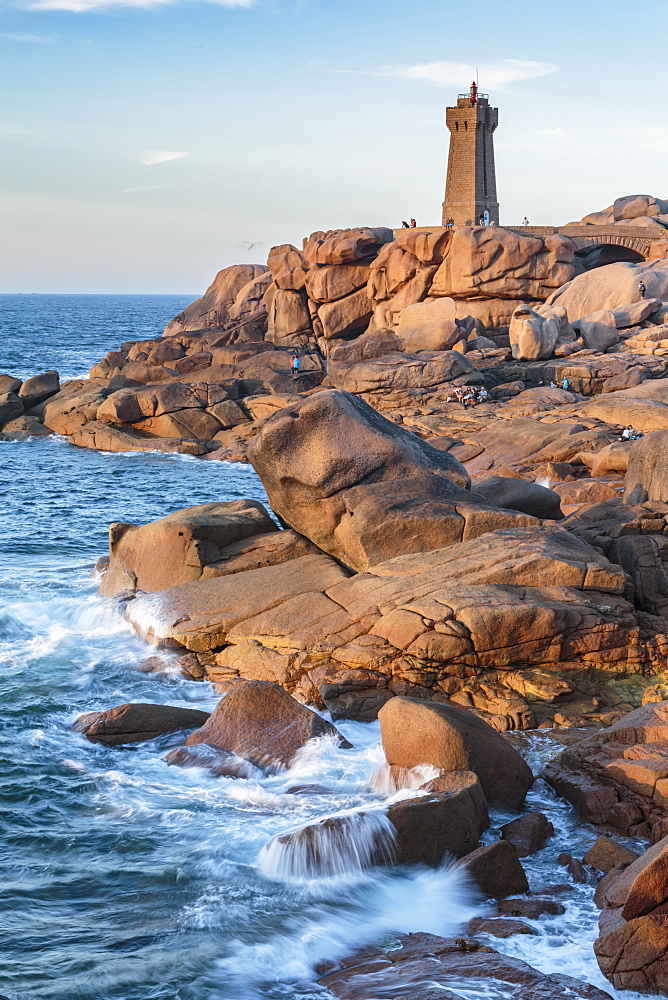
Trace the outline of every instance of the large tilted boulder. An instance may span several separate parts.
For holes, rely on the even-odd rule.
[[[648,500],[661,501],[668,501],[668,430],[659,430],[633,442],[629,450],[628,465],[625,477],[625,487],[624,498],[626,503],[631,504],[643,503]]]
[[[209,713],[197,710],[163,705],[135,703],[121,705],[104,711],[84,714],[77,719],[73,728],[84,735],[92,742],[113,746],[146,741],[165,734],[182,730],[198,729],[208,721]]]
[[[266,770],[280,769],[291,765],[299,751],[312,739],[326,736],[334,738],[341,747],[350,746],[334,726],[298,702],[277,684],[261,681],[246,681],[239,684],[219,702],[213,712],[200,728],[191,733],[185,744],[190,747],[201,744],[231,752]]]
[[[668,832],[665,816],[668,799],[668,701],[647,704],[625,716],[612,725],[570,746],[544,768],[543,776],[558,794],[570,801],[585,821],[606,825],[624,834],[656,840]]]
[[[123,592],[136,590],[153,592],[205,577],[216,576],[215,564],[225,557],[225,548],[250,536],[277,531],[277,526],[261,503],[250,500],[206,504],[177,511],[161,519],[142,526],[116,522],[109,526],[109,567],[99,588],[102,596],[113,597]]]
[[[608,882],[603,892],[596,895],[602,908],[600,922],[600,935],[593,947],[602,972],[618,989],[665,995],[668,990],[668,837],[664,837]]]
[[[230,313],[241,290],[268,270],[265,265],[239,264],[221,270],[202,297],[191,303],[166,326],[164,336],[178,336],[184,331],[223,327],[230,321]]]
[[[388,764],[411,768],[423,764],[429,764],[446,773],[453,771],[470,770],[477,774],[488,802],[513,810],[519,809],[534,779],[531,770],[516,750],[485,722],[464,709],[451,704],[428,703],[408,698],[395,698],[385,704],[379,713],[383,747]]]
[[[360,484],[374,484],[429,473],[444,477],[461,487],[468,487],[469,479],[463,467],[451,456],[432,447],[416,436],[384,418],[363,401],[351,394],[327,389],[279,412],[269,419],[249,450],[250,462],[261,477],[273,510],[284,520],[326,551],[343,558],[345,554],[335,540],[336,529],[346,509],[342,493]]]
[[[569,321],[573,323],[601,310],[614,310],[638,302],[641,298],[638,285],[641,280],[646,286],[646,299],[668,300],[668,267],[665,258],[648,263],[639,264],[619,262],[592,269],[575,277],[554,292],[547,301],[549,305],[565,307]]]
[[[484,497],[464,489],[466,473],[447,452],[441,452],[379,415],[354,395],[328,391],[285,409],[270,419],[251,447],[250,457],[267,490],[272,507],[282,519],[346,565],[359,571],[398,555],[449,546],[495,529],[530,526],[534,520],[498,507],[493,500],[494,489]],[[507,506],[522,511],[533,504],[545,516],[560,516],[558,497],[540,486],[522,483],[523,493],[531,494],[530,498],[519,497],[517,488]],[[503,481],[503,488],[509,497],[513,489]]]

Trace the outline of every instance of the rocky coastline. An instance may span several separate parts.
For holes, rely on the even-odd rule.
[[[495,983],[546,1000],[567,995],[595,1000],[609,994],[569,977],[549,977],[489,946],[489,938],[533,933],[530,921],[560,912],[559,891],[534,893],[521,863],[557,835],[546,816],[523,806],[535,777],[518,750],[522,734],[542,730],[563,736],[564,749],[539,775],[601,836],[582,860],[563,849],[568,880],[592,886],[602,915],[595,950],[601,971],[615,987],[665,995],[668,990],[668,481],[668,258],[617,261],[579,251],[566,236],[528,237],[497,228],[400,232],[366,228],[311,234],[301,247],[275,247],[264,265],[238,265],[220,272],[206,293],[171,321],[160,339],[124,343],[91,368],[89,378],[61,384],[55,371],[26,380],[0,375],[0,431],[6,439],[60,433],[76,446],[115,451],[173,451],[211,460],[249,462],[262,480],[269,507],[248,499],[187,507],[148,524],[112,523],[108,554],[99,561],[100,591],[151,646],[142,669],[160,671],[174,664],[188,678],[212,682],[222,698],[212,714],[147,704],[121,705],[80,717],[75,728],[91,741],[120,747],[171,733],[184,735],[166,756],[166,764],[239,778],[285,770],[313,738],[351,747],[335,726],[340,720],[379,721],[386,763],[373,779],[390,797],[382,808],[333,816],[278,836],[264,848],[290,875],[327,876],[352,850],[359,866],[455,863],[462,880],[497,909],[470,923],[463,938],[399,935],[391,947],[367,947],[317,972],[321,986],[335,997],[459,998],[455,982]],[[595,225],[663,224],[650,196],[634,196],[582,221]],[[491,842],[488,806],[516,814]],[[643,851],[631,851],[619,838],[635,838]]]

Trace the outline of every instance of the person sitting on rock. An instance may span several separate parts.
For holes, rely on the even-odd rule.
[[[296,355],[292,355],[290,363],[291,369],[293,376],[298,376],[300,369],[300,358]]]
[[[402,220],[402,228],[410,228],[408,222],[404,220]]]
[[[411,218],[410,223],[410,227],[408,228],[416,228],[416,220],[413,218]]]
[[[636,440],[644,436],[641,432],[637,431],[632,425],[628,425],[623,429],[621,437],[621,441],[631,441]]]

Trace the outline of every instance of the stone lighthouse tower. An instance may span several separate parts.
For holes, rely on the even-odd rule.
[[[446,125],[450,132],[450,142],[445,195],[442,220],[444,225],[452,218],[456,226],[478,225],[480,217],[487,211],[491,222],[499,225],[499,205],[497,199],[493,139],[493,135],[498,123],[498,109],[490,107],[488,95],[478,94],[475,82],[471,86],[469,94],[459,95],[456,107],[447,107],[446,112]]]

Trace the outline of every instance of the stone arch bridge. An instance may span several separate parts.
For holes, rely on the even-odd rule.
[[[668,230],[658,233],[649,233],[644,227],[619,226],[568,225],[561,227],[535,227],[529,226],[503,227],[517,234],[542,238],[552,235],[560,235],[572,240],[577,253],[604,246],[625,248],[629,251],[628,260],[637,255],[636,259],[649,259],[654,256],[653,249],[657,249],[656,244],[668,241]]]

